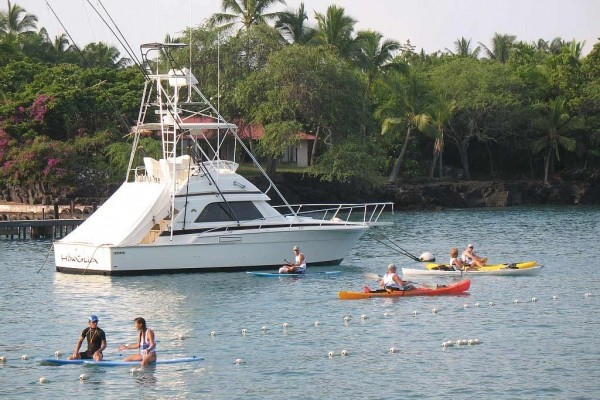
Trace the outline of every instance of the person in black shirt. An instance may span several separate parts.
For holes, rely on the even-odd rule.
[[[98,327],[99,318],[95,315],[91,315],[88,320],[89,326],[83,330],[76,346],[74,353],[68,358],[69,360],[76,359],[92,359],[95,361],[101,361],[103,358],[103,351],[107,345],[105,333],[103,330]],[[79,351],[84,340],[87,340],[88,347],[86,351],[80,352]]]

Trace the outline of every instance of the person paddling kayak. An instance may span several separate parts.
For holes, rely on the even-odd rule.
[[[299,274],[304,274],[306,271],[306,262],[304,254],[300,252],[299,246],[293,246],[293,250],[295,257],[295,263],[289,263],[284,265],[279,269],[279,273],[282,274],[292,273]]]
[[[375,292],[373,293],[407,290],[413,289],[415,288],[413,284],[408,282],[403,281],[398,275],[396,266],[393,264],[389,264],[387,268],[387,272],[382,278],[379,283],[381,289],[373,291],[367,286],[364,289],[365,292]]]

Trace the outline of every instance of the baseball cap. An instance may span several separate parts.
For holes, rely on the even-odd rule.
[[[95,315],[91,315],[89,318],[89,322],[98,322],[99,320],[97,316]]]

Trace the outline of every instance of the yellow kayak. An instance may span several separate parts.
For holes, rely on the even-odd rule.
[[[493,271],[510,268],[511,269],[526,269],[531,268],[537,266],[536,261],[528,261],[526,262],[510,263],[494,264],[486,265],[477,269],[477,271]],[[451,268],[446,264],[429,263],[425,265],[427,270],[454,270]]]

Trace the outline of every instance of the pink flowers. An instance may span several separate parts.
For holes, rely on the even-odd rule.
[[[32,104],[29,108],[29,114],[36,122],[40,123],[44,123],[44,117],[47,111],[47,106],[50,102],[54,100],[54,96],[39,95],[38,97]],[[19,107],[19,111],[20,109],[23,107]]]

